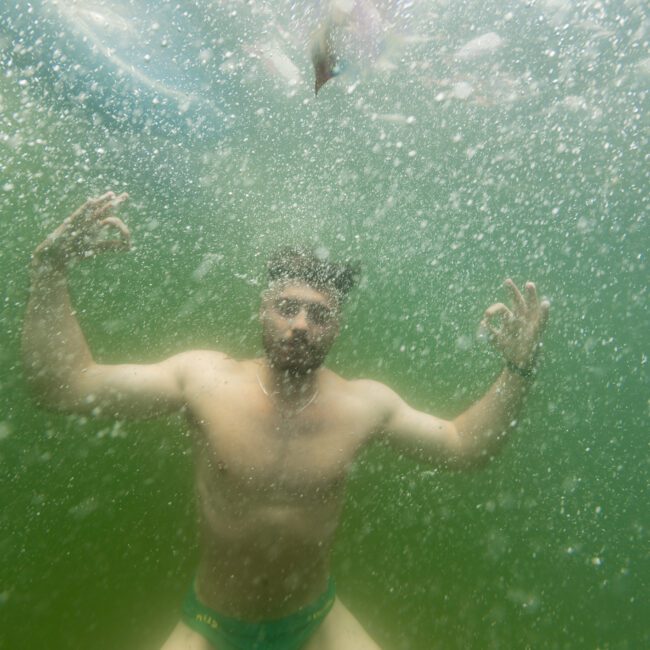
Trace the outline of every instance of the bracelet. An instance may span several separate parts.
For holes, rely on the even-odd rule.
[[[526,367],[521,367],[509,360],[506,360],[506,368],[510,371],[516,374],[525,379],[529,380],[534,378],[536,373],[536,367],[534,362]]]

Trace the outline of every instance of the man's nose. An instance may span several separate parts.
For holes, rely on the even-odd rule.
[[[306,330],[308,327],[308,317],[307,312],[305,308],[301,308],[297,314],[292,318],[291,323],[291,330]]]

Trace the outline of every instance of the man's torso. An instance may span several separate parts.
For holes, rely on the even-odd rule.
[[[357,453],[380,425],[382,416],[367,397],[368,389],[364,382],[347,382],[325,368],[318,371],[316,399],[303,408],[291,412],[281,407],[274,395],[266,395],[260,384],[261,361],[235,361],[217,353],[197,352],[197,362],[183,382],[188,417],[194,432],[201,542],[201,557],[197,579],[197,592],[204,602],[220,612],[247,619],[273,618],[285,615],[313,600],[326,589],[329,570],[329,553],[342,508],[347,472]]]

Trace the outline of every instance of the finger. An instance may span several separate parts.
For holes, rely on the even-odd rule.
[[[130,250],[131,246],[130,240],[116,239],[109,239],[96,242],[93,244],[91,254],[96,252],[119,251],[125,251]]]
[[[487,332],[490,339],[493,340],[499,337],[501,330],[497,328],[491,323],[484,319],[480,322],[480,327],[484,329]]]
[[[485,310],[484,315],[485,320],[490,319],[498,315],[502,316],[506,320],[513,319],[513,314],[509,308],[505,304],[501,303],[495,303],[489,307]]]
[[[114,210],[122,203],[128,198],[128,194],[124,193],[116,197],[104,204],[97,204],[94,209],[93,214],[94,219],[99,220],[105,218],[108,214]]]
[[[127,192],[124,192],[116,196],[111,200],[111,205],[116,206],[122,203],[127,200],[129,196]]]
[[[523,296],[518,288],[512,279],[509,278],[505,280],[504,285],[509,289],[512,296],[513,301],[516,314],[517,313],[523,313],[526,309],[526,303]]]
[[[94,199],[88,199],[76,210],[68,217],[64,220],[63,224],[68,224],[73,222],[79,219],[88,209],[92,207]]]
[[[91,221],[94,213],[97,208],[105,204],[110,204],[111,201],[115,199],[115,192],[109,191],[99,197],[91,197],[71,215],[64,221],[64,225],[77,224]]]
[[[124,194],[116,195],[112,190],[99,197],[89,199],[89,207],[94,214],[99,210],[105,209],[108,206],[116,205],[120,203],[124,200]]]
[[[113,200],[116,196],[113,191],[108,191],[102,195],[98,197],[91,197],[88,201],[92,206],[92,204],[96,205],[102,203],[109,200]]]
[[[539,301],[535,284],[532,282],[526,282],[525,287],[526,300],[529,307],[530,308],[535,310],[539,309]]]
[[[550,303],[547,299],[543,299],[539,305],[540,311],[540,317],[539,321],[540,325],[540,332],[544,329],[548,320],[549,315],[550,311]]]
[[[107,206],[110,206],[116,198],[115,192],[109,191],[99,197],[90,198],[86,203],[85,211],[90,213],[88,216],[92,217],[97,211],[102,209]]]
[[[110,226],[115,228],[119,231],[121,235],[123,240],[130,240],[131,235],[129,229],[123,221],[118,218],[113,216],[109,216],[100,221],[100,225],[105,226]]]

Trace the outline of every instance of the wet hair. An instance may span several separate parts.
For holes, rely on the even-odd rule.
[[[267,263],[267,272],[270,284],[284,280],[294,280],[302,282],[316,289],[330,291],[334,293],[339,300],[343,301],[359,279],[361,271],[360,263],[348,261],[342,262],[334,262],[329,260],[326,255],[320,255],[316,252],[301,248],[283,247],[274,253]]]

